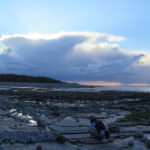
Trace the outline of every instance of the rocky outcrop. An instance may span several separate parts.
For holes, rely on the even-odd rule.
[[[115,122],[114,123],[110,123],[108,126],[111,133],[119,133],[120,131],[120,127],[119,123]]]
[[[13,143],[11,144],[18,143],[25,143],[23,144],[32,143],[41,142],[52,141],[56,141],[56,135],[53,134],[53,133],[45,131],[38,131],[28,132],[22,131],[24,132],[18,131],[2,131],[4,132],[0,132],[0,143]]]

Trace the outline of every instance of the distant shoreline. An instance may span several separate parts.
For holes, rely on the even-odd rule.
[[[0,80],[0,87],[9,87],[7,86],[11,87],[15,86],[13,87],[45,87],[60,88],[92,88],[92,86],[88,86],[82,85],[75,83],[64,83],[66,82],[58,83],[40,83],[36,82],[38,83],[28,82],[1,82]]]
[[[21,82],[30,83],[66,83],[64,82],[63,82],[59,80],[54,79],[49,77],[41,76],[33,76],[25,75],[9,74],[0,74],[0,82],[16,82],[23,83]]]
[[[54,90],[55,91],[62,91],[73,92],[71,91],[78,92],[96,92],[107,91],[111,91],[128,92],[146,92],[150,93],[150,87],[142,87],[144,86],[139,87],[135,86],[136,87],[128,87],[124,86],[120,87],[104,86],[94,86],[82,85],[75,83],[36,83],[20,82],[0,82],[0,88],[16,88],[34,87],[41,88],[39,87],[45,88],[49,88]]]

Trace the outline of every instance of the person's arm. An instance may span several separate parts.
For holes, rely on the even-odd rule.
[[[88,131],[90,132],[96,125],[96,122],[95,122],[91,123],[91,124]]]

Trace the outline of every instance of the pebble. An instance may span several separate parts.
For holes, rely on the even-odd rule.
[[[144,133],[141,131],[136,131],[133,136],[135,137],[133,138],[137,138],[142,139],[144,137]]]
[[[120,132],[120,128],[119,123],[113,122],[115,123],[110,123],[108,126],[111,133],[119,133]]]
[[[4,132],[0,132],[0,142],[3,143],[24,143],[22,144],[31,143],[39,142],[52,141],[56,141],[56,137],[53,133],[46,131],[34,131],[30,132],[20,131],[2,131]]]

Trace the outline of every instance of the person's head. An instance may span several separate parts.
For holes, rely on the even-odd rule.
[[[96,121],[98,119],[94,116],[91,116],[90,119],[91,123]]]

